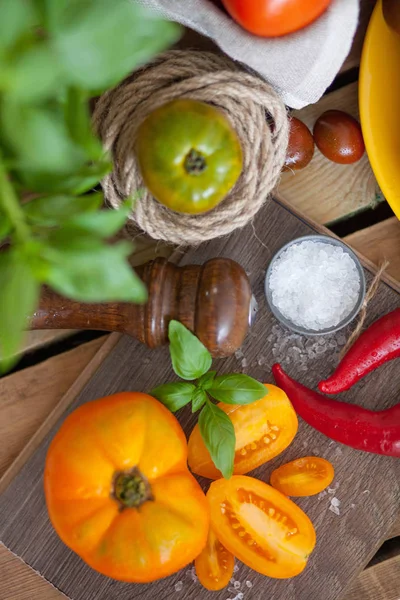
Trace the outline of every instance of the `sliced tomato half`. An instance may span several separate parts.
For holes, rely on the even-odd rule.
[[[227,550],[219,540],[212,529],[210,527],[207,543],[201,554],[196,558],[195,562],[196,574],[201,584],[207,589],[211,591],[217,591],[222,589],[228,585],[233,574],[235,559],[232,553]]]
[[[275,457],[288,447],[295,437],[298,427],[298,419],[290,401],[283,390],[272,384],[265,384],[268,394],[262,399],[247,405],[230,405],[222,403],[217,404],[230,418],[234,426],[236,438],[234,469],[234,474],[245,474]],[[191,469],[196,474],[212,479],[217,479],[223,476],[215,466],[201,436],[199,426],[196,425],[189,439],[188,446],[188,462]]]
[[[331,463],[322,458],[316,457],[304,457],[290,462],[281,466],[272,473],[270,481],[271,485],[286,495],[300,497],[318,494],[329,486],[332,482],[334,478],[334,469]]]
[[[282,579],[294,577],[303,571],[315,546],[316,540],[315,530],[308,516],[294,503],[280,492],[262,481],[246,476],[234,476],[228,480],[221,479],[212,483],[207,495],[211,510],[211,521],[212,527],[221,543],[236,557],[251,568],[269,577]]]

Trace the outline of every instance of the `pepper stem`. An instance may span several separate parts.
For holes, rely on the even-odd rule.
[[[113,494],[114,498],[119,502],[122,510],[126,508],[137,508],[147,501],[154,499],[152,495],[151,486],[146,478],[137,467],[135,467],[129,471],[125,471],[117,472],[114,477]]]
[[[197,150],[192,148],[188,153],[185,158],[184,163],[184,167],[187,173],[191,175],[198,175],[204,172],[207,167],[207,163],[204,155]]]

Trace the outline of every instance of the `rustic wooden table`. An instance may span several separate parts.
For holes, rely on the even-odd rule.
[[[400,282],[400,222],[393,216],[378,187],[366,156],[353,166],[334,165],[316,151],[312,163],[303,172],[283,174],[279,190],[280,194],[301,212],[319,223],[326,225],[359,252],[377,264],[385,257],[390,261],[389,274]],[[0,476],[4,475],[26,446],[49,414],[57,405],[101,347],[108,342],[108,337],[67,331],[30,332],[26,342],[24,359],[17,371],[0,380]],[[311,127],[319,114],[329,108],[342,109],[358,117],[357,79],[361,50],[367,25],[375,0],[362,0],[359,28],[351,51],[334,83],[318,104],[293,112]],[[343,600],[400,600],[400,518],[391,535],[391,541],[386,543],[368,568],[362,572]],[[58,600],[64,596],[3,547],[0,546],[0,600]],[[139,264],[159,255],[167,255],[169,250],[141,240],[135,255],[135,262]],[[191,45],[210,47],[210,43],[188,32],[186,37]]]

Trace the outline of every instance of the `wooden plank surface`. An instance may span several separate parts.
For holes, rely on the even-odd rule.
[[[299,435],[287,452],[257,473],[263,478],[268,477],[270,469],[305,452],[303,443],[306,439],[310,450],[331,459],[336,467],[338,488],[337,495],[342,503],[342,515],[338,517],[329,511],[329,502],[309,498],[298,501],[316,523],[319,542],[306,573],[290,582],[267,580],[247,571],[245,567],[240,568],[239,577],[250,577],[256,584],[246,600],[276,595],[279,599],[314,600],[339,598],[343,588],[371,556],[393,524],[400,497],[398,465],[396,461],[353,451],[343,446],[338,450],[325,438],[301,423]],[[133,599],[140,593],[142,599],[175,595],[174,584],[182,574],[145,588],[119,584],[109,586],[109,582],[86,567],[61,544],[49,525],[42,497],[41,474],[44,448],[24,468],[2,498],[2,510],[7,523],[3,538],[9,547],[76,600],[92,598],[90,590],[96,590],[96,600]],[[263,302],[263,272],[274,251],[290,239],[309,231],[308,227],[281,208],[270,206],[263,211],[263,218],[258,221],[258,233],[264,240],[264,246],[254,237],[251,227],[239,234],[206,244],[184,257],[184,262],[203,261],[210,256],[223,255],[238,259],[251,271],[252,284],[261,307],[259,318],[244,347],[251,375],[270,381],[269,367],[258,366],[258,359],[263,353],[269,366],[273,360],[270,344],[265,341],[274,322]],[[147,390],[162,381],[170,379],[172,374],[166,350],[151,351],[124,337],[106,360],[80,397],[80,402],[121,389]],[[398,303],[398,296],[382,284],[370,308],[370,320]],[[385,387],[384,403],[393,402],[399,381],[399,374],[392,362],[381,371]],[[382,399],[379,393],[383,385],[378,376],[368,380],[364,389],[367,407]],[[185,588],[185,599],[226,598],[226,593],[209,595],[190,583]],[[326,358],[317,365],[311,365],[305,383],[315,383],[316,373],[322,377],[331,369]],[[32,492],[29,503],[18,502],[19,476]],[[237,370],[239,365],[234,357],[218,364],[224,371]],[[186,414],[182,415],[183,424],[190,428],[193,416]],[[17,533],[25,520],[24,536]],[[356,399],[357,394],[349,391],[349,399]],[[295,364],[291,372],[296,376]],[[35,544],[28,543],[34,537]],[[132,370],[133,355],[135,366]]]
[[[366,154],[356,163],[352,165],[340,165],[328,160],[315,147],[315,154],[310,164],[304,170],[283,173],[281,179],[278,192],[293,206],[311,219],[322,224],[328,224],[345,218],[356,213],[375,206],[384,199],[379,189]],[[323,97],[317,104],[311,105],[299,111],[293,111],[293,115],[301,119],[312,131],[315,121],[325,110],[332,109],[344,110],[358,119],[358,83],[356,82],[341,88]]]
[[[0,386],[0,438],[2,442],[0,446],[0,477],[24,447],[28,441],[65,394],[104,342],[104,338],[100,338],[57,356],[36,365],[1,379]]]
[[[392,217],[374,225],[356,232],[346,237],[344,241],[368,258],[377,266],[385,257],[390,263],[387,272],[400,282],[400,222],[396,217]]]
[[[400,554],[364,571],[351,586],[342,600],[400,600]]]

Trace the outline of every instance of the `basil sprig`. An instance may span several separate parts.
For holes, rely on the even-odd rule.
[[[210,353],[197,337],[190,332],[185,326],[177,321],[172,320],[169,325],[170,354],[174,371],[184,382],[176,382],[164,384],[152,390],[151,395],[158,399],[173,413],[188,404],[192,403],[192,413],[201,410],[199,417],[199,426],[201,435],[215,465],[225,478],[230,478],[233,473],[236,437],[233,425],[228,415],[219,407],[213,403],[212,399],[228,404],[246,405],[265,397],[268,392],[264,385],[247,375],[238,373],[217,376],[216,371],[209,371],[212,364],[212,358]]]
[[[177,40],[181,29],[175,24],[162,20],[139,3],[127,0],[0,0],[0,244],[1,248],[0,265],[0,371],[5,371],[15,363],[28,321],[37,306],[41,284],[47,284],[62,295],[84,302],[126,301],[144,303],[147,296],[146,288],[127,262],[134,246],[124,242],[109,244],[107,240],[123,226],[132,207],[129,202],[117,210],[102,210],[103,196],[92,189],[112,170],[111,159],[92,130],[88,99],[119,83],[123,77]],[[28,202],[22,201],[25,191],[33,192],[37,198]]]

